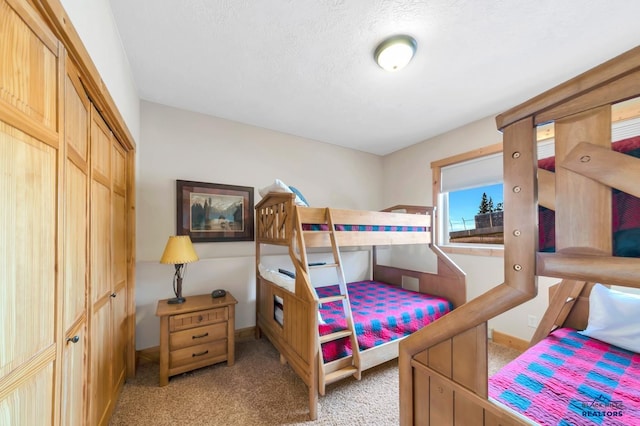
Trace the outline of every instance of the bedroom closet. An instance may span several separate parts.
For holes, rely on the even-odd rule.
[[[0,237],[0,424],[47,424],[60,425],[107,424],[126,376],[134,373],[134,212],[134,144],[103,86],[93,72],[94,68],[59,3],[0,0],[0,222],[3,228]]]

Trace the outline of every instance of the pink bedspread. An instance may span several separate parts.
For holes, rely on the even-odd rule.
[[[404,289],[394,286],[374,281],[363,281],[347,284],[354,319],[354,323],[360,350],[364,350],[408,335],[444,315],[453,309],[453,305],[445,299]],[[326,324],[319,324],[320,335],[324,335],[346,328],[341,302],[324,303],[320,308],[321,315]],[[349,339],[345,338],[323,344],[323,354],[325,362],[331,361],[351,354],[351,345]],[[316,288],[319,297],[324,297],[340,293],[337,286]]]
[[[532,347],[489,379],[489,396],[542,425],[640,425],[640,355],[582,335],[571,329],[563,328],[555,331],[545,339]]]

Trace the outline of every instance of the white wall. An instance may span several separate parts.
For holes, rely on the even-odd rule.
[[[431,139],[385,156],[383,160],[383,199],[385,205],[404,204],[433,205],[431,162],[500,142],[503,136],[496,129],[494,117],[490,116]],[[528,315],[534,315],[540,319],[548,304],[548,287],[559,280],[542,278],[539,281],[539,293],[536,298],[505,313],[489,321],[489,328],[529,341],[536,329],[527,326]],[[495,286],[503,282],[504,276],[502,257],[451,254],[450,257],[467,273],[467,295],[469,300],[480,295]],[[408,258],[404,263],[412,263]]]
[[[60,0],[63,6],[80,37],[97,69],[136,143],[140,141],[140,102],[130,66],[119,35],[112,12],[109,0]]]
[[[159,320],[154,316],[157,299],[172,297],[171,282],[173,266],[158,264],[168,238],[176,232],[176,179],[255,187],[255,203],[260,199],[256,189],[269,185],[277,178],[300,189],[311,205],[373,210],[382,209],[382,157],[183,110],[143,101],[141,105],[141,142],[139,150],[140,162],[137,185],[137,249],[136,294],[137,350],[158,345]],[[183,288],[184,296],[207,293],[216,288],[229,289],[239,301],[236,318],[236,329],[255,326],[255,242],[233,242],[228,243],[198,243],[194,246],[201,260],[189,265]],[[359,259],[354,266],[354,277],[361,277],[369,267],[361,264],[368,261],[368,255],[352,254]]]

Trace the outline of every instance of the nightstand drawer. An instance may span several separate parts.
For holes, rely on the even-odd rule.
[[[170,352],[170,364],[169,368],[172,369],[195,363],[199,363],[212,358],[221,357],[226,357],[227,353],[227,340],[223,339],[211,343],[198,345],[176,350]]]
[[[228,309],[224,307],[222,308],[218,308],[171,316],[169,322],[169,328],[172,332],[191,328],[214,323],[225,321],[228,319]]]
[[[178,349],[207,343],[226,338],[227,336],[227,322],[221,322],[215,324],[174,332],[170,334],[169,347],[171,351]]]

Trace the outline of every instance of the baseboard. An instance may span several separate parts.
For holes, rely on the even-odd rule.
[[[518,338],[498,331],[494,329],[492,332],[492,341],[497,344],[512,348],[522,352],[526,350],[529,346],[529,341]]]
[[[160,349],[158,345],[153,347],[147,348],[140,350],[136,351],[136,365],[143,363],[149,362],[154,363],[159,363],[160,355]],[[255,338],[255,326],[241,329],[235,330],[234,337],[236,342],[241,341],[246,341]]]
[[[235,334],[234,332],[236,342],[249,340],[255,338],[255,334],[256,326],[251,326],[253,327],[249,327],[235,330]]]

